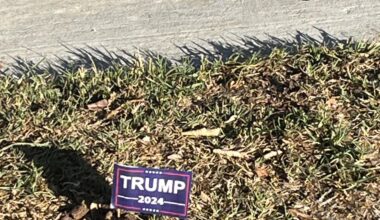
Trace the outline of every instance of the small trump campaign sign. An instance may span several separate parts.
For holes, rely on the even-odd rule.
[[[186,218],[189,205],[189,200],[191,185],[192,173],[188,172],[172,170],[145,168],[140,167],[124,166],[116,163],[114,167],[113,190],[111,205],[112,208],[120,208],[131,211],[144,213],[159,214]]]

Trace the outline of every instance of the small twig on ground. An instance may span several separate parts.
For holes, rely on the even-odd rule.
[[[13,147],[16,146],[22,146],[39,147],[47,147],[51,144],[49,142],[43,143],[37,143],[21,142],[15,142],[17,143],[13,143],[9,145],[8,145],[1,149],[2,152],[8,150],[8,149]]]

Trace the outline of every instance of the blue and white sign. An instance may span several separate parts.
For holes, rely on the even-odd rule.
[[[120,208],[131,211],[144,213],[159,214],[180,217],[186,217],[189,205],[189,200],[192,177],[192,173],[188,172],[172,170],[156,169],[126,166],[115,164],[114,169],[114,177],[113,192],[111,204],[111,208]]]

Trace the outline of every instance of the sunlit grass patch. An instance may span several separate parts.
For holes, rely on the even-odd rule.
[[[96,66],[67,69],[59,73],[35,71],[32,67],[22,75],[0,74],[0,214],[0,218],[15,219],[33,217],[40,219],[62,217],[83,201],[89,208],[91,203],[108,204],[113,162],[119,162],[129,165],[192,170],[194,177],[191,199],[190,216],[195,219],[330,219],[380,219],[380,148],[380,44],[374,43],[362,43],[338,44],[334,47],[306,44],[291,53],[284,49],[274,49],[268,57],[255,54],[242,60],[233,55],[228,61],[204,59],[198,68],[187,60],[174,64],[165,58],[135,60],[129,65],[116,64],[106,69]],[[162,218],[121,213],[103,208],[103,211],[84,213],[87,219],[108,215],[121,218]]]

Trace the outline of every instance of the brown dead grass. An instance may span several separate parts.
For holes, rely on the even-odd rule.
[[[380,44],[376,43],[356,43],[329,48],[319,45],[303,45],[295,55],[276,48],[268,57],[253,55],[251,59],[241,61],[213,62],[204,61],[199,70],[186,62],[172,66],[165,60],[137,61],[131,66],[117,66],[103,71],[97,68],[68,71],[60,75],[34,73],[33,68],[22,76],[0,75],[0,219],[61,219],[82,203],[93,210],[85,213],[85,219],[103,219],[107,217],[117,219],[156,219],[165,217],[137,215],[108,209],[113,163],[117,162],[129,165],[189,170],[193,172],[193,183],[190,211],[190,219],[380,219],[380,77]]]

